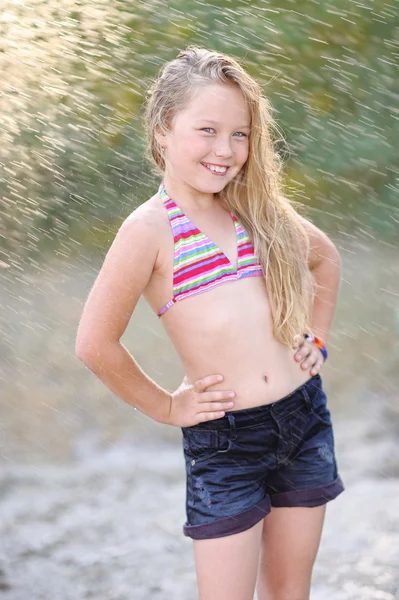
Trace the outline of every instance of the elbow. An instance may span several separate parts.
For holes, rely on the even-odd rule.
[[[340,254],[336,246],[334,245],[333,244],[332,253],[332,260],[336,268],[339,275],[341,274],[342,268],[342,259]]]
[[[94,352],[93,342],[84,337],[78,332],[75,343],[75,353],[80,361],[87,365],[90,361],[91,363],[95,350]]]
[[[75,353],[79,360],[88,366],[89,362],[91,364],[98,352],[100,345],[99,337],[93,329],[80,324],[76,333],[75,346]]]
[[[326,247],[323,258],[326,263],[328,262],[331,266],[335,267],[336,270],[340,272],[342,267],[342,263],[341,256],[335,244],[329,239],[329,243]]]
[[[75,345],[75,353],[78,359],[85,364],[87,364],[89,357],[87,350],[81,343]]]
[[[92,347],[90,348],[79,346],[75,346],[75,353],[80,362],[92,372],[97,373],[99,366],[98,358],[99,354],[94,351]]]
[[[94,369],[98,364],[102,362],[106,353],[114,347],[114,342],[107,339],[99,338],[98,336],[89,338],[81,336],[78,333],[75,344],[75,353],[81,362],[91,369]]]

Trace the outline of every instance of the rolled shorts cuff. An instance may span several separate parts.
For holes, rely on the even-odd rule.
[[[334,481],[324,486],[303,490],[294,490],[272,494],[270,496],[272,507],[312,507],[322,505],[335,498],[346,489],[339,474]]]
[[[270,513],[271,509],[270,499],[267,495],[264,499],[253,506],[237,514],[202,524],[194,525],[184,524],[183,529],[184,535],[193,539],[204,539],[215,538],[232,535],[246,530],[252,527]]]

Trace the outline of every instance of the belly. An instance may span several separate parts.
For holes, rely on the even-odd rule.
[[[255,277],[225,284],[205,293],[178,302],[162,317],[164,326],[182,362],[189,384],[209,374],[221,374],[225,377],[223,383],[210,386],[209,390],[225,389],[236,391],[234,410],[271,403],[287,395],[310,378],[310,368],[304,371],[294,359],[294,351],[275,340],[272,334],[272,323],[269,303],[263,278]]]

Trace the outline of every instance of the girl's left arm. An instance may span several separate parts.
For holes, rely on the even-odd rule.
[[[308,262],[310,270],[314,280],[314,297],[311,321],[312,332],[319,337],[327,344],[337,302],[341,277],[341,257],[335,245],[325,233],[309,221],[300,216],[301,220],[309,234],[310,248]]]
[[[309,221],[299,215],[300,219],[308,233],[310,244],[308,262],[314,282],[314,294],[311,321],[312,333],[321,339],[327,345],[329,337],[329,333],[335,312],[339,291],[341,275],[341,257],[335,245],[326,234]],[[305,369],[311,368],[310,374],[313,375],[317,373],[323,363],[321,352],[310,342],[304,340],[302,335],[298,334],[294,339],[293,348],[297,350],[294,356],[295,360],[302,363],[300,368]]]

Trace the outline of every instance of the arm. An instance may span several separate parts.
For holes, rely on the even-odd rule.
[[[326,234],[313,224],[300,216],[302,222],[309,234],[310,245],[309,260],[309,268],[313,277],[315,288],[311,324],[313,333],[322,339],[326,345],[327,344],[337,302],[341,275],[341,257],[336,247]]]
[[[152,274],[159,248],[156,223],[157,217],[149,206],[142,205],[122,224],[108,252],[85,305],[77,333],[75,350],[78,357],[115,395],[153,419],[163,423],[167,421],[171,403],[171,394],[160,387],[141,370],[137,363],[120,341],[136,305]]]

